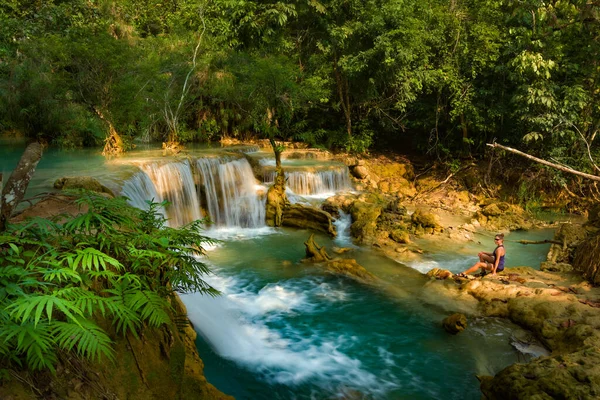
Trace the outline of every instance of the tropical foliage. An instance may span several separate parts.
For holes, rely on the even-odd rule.
[[[596,1],[569,0],[551,1],[529,0],[308,0],[283,2],[271,0],[180,0],[172,3],[155,0],[79,0],[32,2],[9,0],[0,4],[0,130],[11,130],[70,147],[101,143],[112,124],[127,144],[136,138],[163,140],[214,140],[224,136],[244,138],[251,134],[269,138],[293,138],[317,145],[360,152],[377,146],[406,145],[439,157],[484,153],[485,143],[495,140],[585,169],[592,168],[582,154],[593,141],[600,126],[599,90],[600,6]]]
[[[166,227],[159,211],[163,204],[151,203],[147,211],[134,209],[127,205],[124,198],[109,199],[90,193],[81,196],[77,202],[85,211],[74,217],[61,216],[54,220],[36,218],[20,225],[10,225],[0,238],[0,364],[54,370],[58,350],[72,351],[83,357],[94,360],[103,357],[114,359],[111,335],[98,325],[99,321],[111,321],[116,335],[137,334],[145,327],[155,327],[172,323],[169,314],[171,308],[169,299],[175,291],[182,292],[197,291],[215,296],[218,292],[201,279],[209,270],[197,257],[203,254],[202,246],[212,241],[200,234],[201,220],[177,229]]]

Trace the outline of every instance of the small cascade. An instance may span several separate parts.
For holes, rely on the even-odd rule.
[[[193,178],[191,167],[189,161],[184,161],[164,164],[160,163],[150,163],[141,165],[141,169],[152,183],[156,194],[156,201],[168,200],[170,204],[167,208],[166,212],[170,226],[180,226],[202,218],[199,201]],[[151,190],[146,193],[151,196]]]
[[[264,201],[258,196],[253,173],[250,165],[246,159],[212,158],[201,158],[195,161],[199,175],[200,183],[200,190],[203,194],[202,201],[212,221],[218,226],[253,228],[265,226],[265,208]]]
[[[350,233],[350,227],[352,223],[351,215],[340,210],[339,213],[339,217],[334,222],[335,227],[338,234],[334,240],[335,243],[342,246],[349,247],[353,246],[353,245]]]
[[[331,195],[336,192],[352,190],[352,187],[347,167],[341,167],[337,168],[320,171],[285,171],[287,181],[287,185],[296,195],[311,195],[315,196],[324,195]],[[275,177],[275,171],[267,171],[262,175],[265,183],[273,182]]]
[[[163,200],[157,193],[153,183],[147,174],[143,172],[139,172],[125,182],[121,190],[121,194],[129,199],[128,203],[134,207],[144,210],[148,209],[147,201],[152,200],[157,203]]]

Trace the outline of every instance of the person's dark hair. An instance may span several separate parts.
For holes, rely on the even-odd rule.
[[[498,233],[500,234],[496,234],[495,237],[495,238],[499,238],[500,240],[504,240],[504,234],[502,233]]]

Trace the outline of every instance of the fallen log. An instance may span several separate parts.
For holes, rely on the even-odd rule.
[[[525,244],[525,245],[532,244],[546,244],[548,243],[555,244],[563,246],[564,244],[563,242],[556,240],[552,240],[549,239],[545,240],[540,240],[536,241],[528,240],[520,240],[516,241],[516,243]]]

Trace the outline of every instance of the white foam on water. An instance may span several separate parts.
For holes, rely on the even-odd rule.
[[[363,368],[360,361],[345,354],[343,349],[358,339],[342,334],[299,329],[278,317],[292,313],[310,313],[318,302],[311,303],[310,298],[321,295],[330,288],[315,278],[290,280],[266,285],[257,292],[247,289],[250,284],[237,277],[222,277],[215,274],[207,277],[206,281],[222,292],[221,296],[214,298],[197,294],[186,294],[181,296],[188,310],[188,315],[197,330],[220,356],[231,360],[263,376],[268,382],[289,385],[297,385],[308,382],[321,386],[325,390],[335,390],[340,387],[355,388],[361,392],[382,393],[397,385],[391,381],[387,383]],[[278,329],[269,327],[268,322],[275,319],[279,322]],[[344,299],[345,295],[338,293],[329,297],[337,301]]]
[[[424,260],[412,261],[406,262],[406,265],[422,273],[426,273],[432,269],[437,268],[446,269],[453,273],[458,273],[463,271],[471,267],[477,260],[477,257],[465,257],[451,258],[447,260],[442,261],[430,260]]]
[[[245,240],[279,233],[276,228],[265,226],[254,228],[226,227],[211,227],[207,232],[212,238],[220,240]]]

